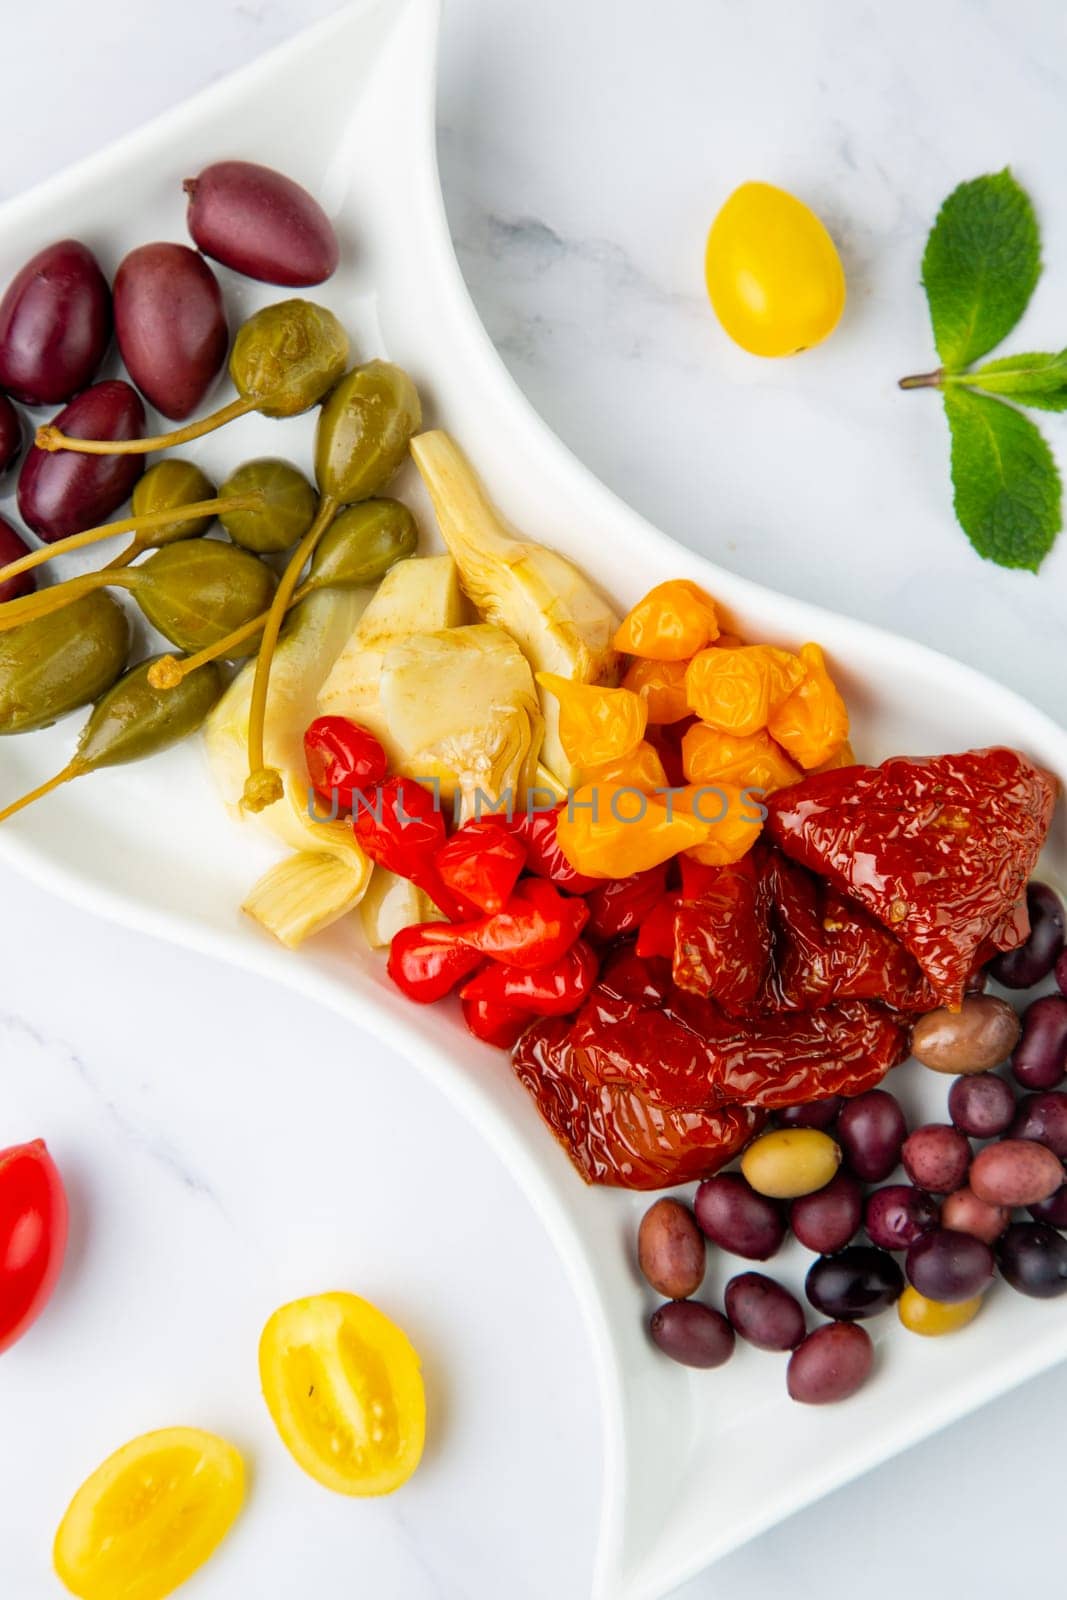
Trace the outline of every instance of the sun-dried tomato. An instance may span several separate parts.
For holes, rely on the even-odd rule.
[[[726,1017],[712,1002],[676,989],[662,1011],[621,1004],[607,1012],[595,991],[572,1025],[572,1041],[582,1052],[587,1072],[597,1083],[628,1085],[656,1105],[689,1110],[716,1102],[758,1105],[771,1109],[838,1094],[854,1095],[873,1087],[908,1054],[908,1028],[901,1018],[875,1004],[853,1000],[812,1013],[790,1013],[738,1019]]]
[[[763,903],[770,908],[774,929],[774,964],[760,1002],[765,1010],[812,1010],[844,999],[873,999],[905,1012],[927,1011],[938,1006],[937,997],[915,960],[893,935],[856,903],[774,849],[767,852],[762,875]]]
[[[683,900],[674,923],[673,977],[681,988],[714,999],[729,1015],[742,1015],[754,1005],[768,977],[771,953],[771,934],[767,896],[755,855],[749,854],[739,861],[715,871],[713,879],[705,881],[698,897]]]
[[[1022,930],[1017,908],[1049,828],[1057,789],[1053,777],[1016,750],[994,748],[928,758],[894,757],[878,767],[853,766],[812,776],[767,798],[769,836],[789,855],[859,902],[900,940],[927,974],[940,1003],[957,1007],[981,951],[1016,946]]]
[[[668,1187],[709,1177],[734,1158],[765,1121],[765,1114],[757,1109],[731,1105],[680,1111],[654,1105],[634,1089],[623,1085],[598,1085],[587,1075],[581,1050],[573,1043],[570,1024],[564,1018],[548,1018],[534,1024],[519,1040],[513,1062],[515,1073],[533,1098],[542,1117],[586,1182],[642,1190]]]

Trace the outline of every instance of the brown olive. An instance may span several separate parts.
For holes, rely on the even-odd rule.
[[[1063,1165],[1055,1154],[1045,1146],[1030,1140],[1008,1139],[986,1146],[974,1159],[970,1174],[970,1187],[978,1199],[991,1206],[1018,1207],[1039,1203],[1054,1194],[1063,1184],[1065,1175]]]
[[[977,1073],[987,1071],[1007,1059],[1019,1038],[1021,1030],[1020,1020],[1011,1006],[1001,999],[988,995],[973,995],[965,998],[959,1011],[955,1012],[940,1008],[925,1015],[915,1024],[912,1036],[912,1054],[925,1066],[939,1072],[955,1074]]]
[[[669,1299],[684,1299],[696,1292],[703,1280],[706,1262],[705,1240],[688,1207],[673,1198],[665,1197],[655,1202],[642,1218],[638,1235],[638,1260],[643,1275],[655,1290]]]

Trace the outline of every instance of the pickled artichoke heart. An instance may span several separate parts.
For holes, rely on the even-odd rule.
[[[412,454],[432,499],[444,541],[458,564],[462,585],[481,616],[512,634],[535,670],[553,672],[577,681],[614,684],[617,680],[617,658],[611,644],[620,619],[581,571],[566,558],[536,543],[515,536],[486,495],[466,458],[448,435],[437,430],[417,436],[411,443]],[[564,786],[576,783],[577,770],[564,753],[558,734],[558,701],[546,694],[541,701],[545,727],[542,761]]]
[[[424,892],[409,881],[379,865],[374,872],[369,886],[358,908],[364,935],[371,948],[384,948],[390,945],[395,934],[408,926],[429,921],[442,920],[442,913]]]
[[[386,649],[415,632],[430,632],[459,626],[468,616],[455,562],[448,556],[411,558],[398,562],[385,576],[318,695],[318,713],[342,715],[369,727],[381,738],[389,754],[394,754],[380,711],[379,695],[381,674]]]
[[[247,904],[253,915],[279,937],[292,944],[353,908],[365,890],[372,870],[345,820],[314,820],[308,810],[308,783],[303,750],[303,732],[316,715],[316,692],[355,625],[366,599],[365,592],[334,589],[311,595],[301,605],[278,648],[272,678],[265,733],[267,759],[283,774],[284,797],[258,814],[258,820],[298,853],[281,876],[275,867],[254,888]],[[250,662],[233,682],[205,725],[205,739],[210,765],[222,795],[237,815],[247,773],[247,738],[254,665]],[[344,875],[323,873],[318,862],[302,858],[330,855],[344,868]]]
[[[307,938],[335,922],[359,905],[370,881],[370,863],[366,873],[356,871],[349,860],[330,854],[305,850],[289,855],[270,869],[255,884],[242,905],[242,910],[263,926],[288,948],[296,948]]]
[[[524,805],[528,787],[533,783],[543,734],[540,705],[529,664],[513,639],[505,631],[488,623],[413,635],[386,650],[382,668],[376,721],[395,770],[438,785],[442,802],[468,818],[485,809],[485,801],[511,797],[512,805]]]

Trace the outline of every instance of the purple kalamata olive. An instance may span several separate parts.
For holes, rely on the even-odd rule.
[[[18,505],[24,522],[48,543],[103,523],[127,500],[145,468],[145,455],[100,456],[61,450],[50,453],[35,446],[28,452],[19,476]],[[145,413],[140,397],[129,384],[121,380],[107,380],[84,391],[57,416],[54,423],[63,432],[76,438],[131,439],[144,437]]]
[[[1026,897],[1030,921],[1030,931],[1026,941],[1015,949],[1000,953],[989,963],[989,971],[994,980],[1006,987],[1017,990],[1031,988],[1051,972],[1064,948],[1065,920],[1063,903],[1057,893],[1044,883],[1034,880],[1028,885]]]
[[[23,432],[21,420],[16,409],[7,396],[0,394],[0,475],[8,472],[18,459],[23,444]]]
[[[0,517],[0,569],[29,553],[29,548],[18,532],[4,519]],[[16,599],[33,592],[36,586],[36,576],[32,569],[0,583],[0,604]]]
[[[221,291],[212,269],[200,254],[184,245],[159,241],[135,248],[122,260],[114,280],[114,310],[116,337],[128,374],[150,403],[171,420],[184,420],[199,406],[220,372],[228,349],[228,333]]]
[[[183,184],[189,199],[187,221],[191,236],[200,250],[243,275],[274,284],[297,287],[318,284],[330,277],[338,265],[339,247],[335,231],[324,211],[306,190],[283,174],[261,165],[234,160],[215,163]]]
[[[799,1104],[784,1108],[776,1113],[775,1120],[779,1126],[790,1127],[813,1128],[823,1131],[830,1131],[844,1102],[842,1097],[835,1095],[822,1100]]]
[[[787,1388],[791,1399],[804,1404],[826,1404],[846,1400],[863,1385],[869,1376],[874,1362],[874,1346],[867,1331],[853,1322],[834,1321],[818,1326],[793,1351],[787,1367]]]
[[[938,1225],[940,1208],[931,1196],[913,1186],[900,1184],[874,1190],[867,1198],[865,1209],[865,1226],[872,1244],[884,1250],[906,1250],[920,1236]]]
[[[106,280],[92,252],[78,241],[67,239],[44,248],[25,265],[9,285],[0,303],[0,387],[16,399],[30,405],[53,405],[65,402],[91,382],[107,350],[112,328],[111,294]]]
[[[1023,1087],[1033,1090],[1055,1089],[1067,1075],[1067,998],[1059,994],[1042,996],[1029,1006],[1023,1016],[1021,1037],[1012,1055],[1011,1064],[1013,1075]]]
[[[1019,1101],[1016,1115],[1008,1131],[1011,1140],[1033,1140],[1048,1147],[1063,1161],[1067,1161],[1067,1095],[1062,1090],[1025,1096]]]

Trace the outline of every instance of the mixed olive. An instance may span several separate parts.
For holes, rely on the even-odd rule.
[[[939,1010],[919,1018],[913,1030],[913,1054],[934,1071],[957,1074],[947,1094],[947,1120],[909,1128],[897,1098],[885,1088],[785,1108],[741,1156],[740,1171],[721,1172],[699,1184],[690,1203],[677,1195],[659,1198],[645,1215],[639,1230],[638,1265],[649,1286],[668,1301],[651,1315],[650,1334],[658,1349],[687,1366],[719,1366],[732,1355],[736,1337],[763,1350],[788,1353],[787,1390],[794,1400],[816,1405],[846,1399],[865,1383],[874,1365],[874,1347],[863,1323],[894,1306],[903,1328],[927,1338],[956,1333],[975,1319],[998,1273],[1016,1291],[1041,1299],[1067,1291],[1067,1092],[1067,961],[1062,903],[1046,884],[1030,884],[1031,933],[1003,974],[1003,956],[990,965],[989,975],[1006,986],[1022,974],[1028,987],[1055,973],[1060,992],[1033,999],[1020,1017],[1006,1001],[988,993],[970,994],[959,1011]],[[767,1262],[791,1235],[815,1256],[804,1278],[804,1299],[827,1320],[809,1331],[804,1306],[790,1289],[762,1271],[741,1271],[724,1282],[722,1312],[695,1299],[705,1278],[709,1245],[748,1261]],[[1018,1097],[1012,1081],[1035,1091]],[[907,1181],[890,1181],[901,1166]]]
[[[414,553],[417,529],[408,509],[379,495],[400,465],[420,420],[419,396],[407,374],[379,359],[350,367],[349,337],[332,310],[294,297],[257,309],[238,328],[231,347],[222,286],[207,258],[262,281],[298,289],[325,281],[339,264],[339,241],[319,204],[290,178],[250,162],[215,163],[187,182],[188,224],[194,245],[149,241],[126,254],[111,286],[89,248],[71,239],[46,247],[19,272],[0,301],[0,473],[18,464],[18,514],[39,545],[0,518],[0,735],[42,728],[82,705],[93,707],[70,762],[57,777],[0,811],[0,822],[75,775],[154,753],[200,726],[225,686],[223,664],[256,655],[246,804],[255,811],[275,797],[279,778],[264,762],[263,731],[274,650],[289,611],[317,589],[374,585],[395,562]],[[146,455],[192,441],[251,411],[282,420],[319,408],[314,483],[285,459],[261,458],[237,466],[217,489],[196,464],[170,455],[146,468]],[[125,535],[129,538],[101,569],[37,588],[37,571],[55,558]],[[131,628],[111,590],[126,592],[149,624],[183,655],[156,655],[130,668]],[[228,360],[236,397],[208,416],[194,417]],[[14,403],[64,407],[32,436]],[[113,335],[129,380],[99,376]],[[168,433],[150,433],[144,401],[179,426]]]

